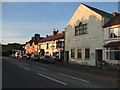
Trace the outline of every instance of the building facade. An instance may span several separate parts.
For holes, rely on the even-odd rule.
[[[103,11],[97,9],[81,3],[66,26],[65,31],[65,58],[66,62],[73,63],[75,63],[83,65],[96,66],[102,59],[103,61],[104,53],[104,47],[103,49],[104,41],[104,30],[103,25],[107,23],[111,18],[115,18],[114,17],[113,15]]]
[[[116,13],[114,13],[112,14],[116,17],[115,18],[110,20],[108,23],[103,26],[104,28],[104,44],[105,54],[104,52],[105,55],[104,60],[108,62],[108,63],[115,64],[120,64],[120,14]]]
[[[46,55],[51,56],[58,59],[62,59],[63,61],[64,57],[64,37],[65,33],[64,32],[60,33],[57,32],[59,31],[54,29],[52,33],[54,34],[48,36],[47,34],[46,37],[46,38],[40,40],[39,46],[40,48],[40,53],[41,51],[40,55]],[[43,52],[45,53],[42,53]]]
[[[41,35],[39,34],[35,34],[31,39],[31,40],[26,43],[25,48],[25,53],[38,54],[39,54],[39,48],[38,44],[41,38],[42,39],[44,38],[39,36]]]

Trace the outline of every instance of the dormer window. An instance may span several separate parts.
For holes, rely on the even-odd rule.
[[[75,36],[85,34],[87,34],[87,22],[86,24],[82,24],[82,22],[80,22],[78,26],[75,27]]]

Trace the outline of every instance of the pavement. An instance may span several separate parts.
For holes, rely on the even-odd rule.
[[[80,72],[87,73],[99,76],[104,77],[111,79],[113,79],[117,81],[120,81],[120,71],[111,69],[108,68],[104,69],[100,67],[88,66],[76,64],[68,63],[61,62],[57,62],[55,65],[63,68],[70,69],[70,70]]]

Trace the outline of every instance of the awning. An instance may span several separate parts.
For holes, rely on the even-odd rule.
[[[104,47],[120,47],[120,41],[116,42],[111,42],[103,46]]]

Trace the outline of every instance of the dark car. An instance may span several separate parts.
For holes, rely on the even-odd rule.
[[[41,62],[50,63],[55,63],[55,59],[49,56],[41,56],[40,59]]]
[[[39,61],[40,59],[40,55],[38,55],[32,54],[30,60],[33,61]]]
[[[30,60],[32,54],[28,53],[25,53],[22,58],[28,60]]]

